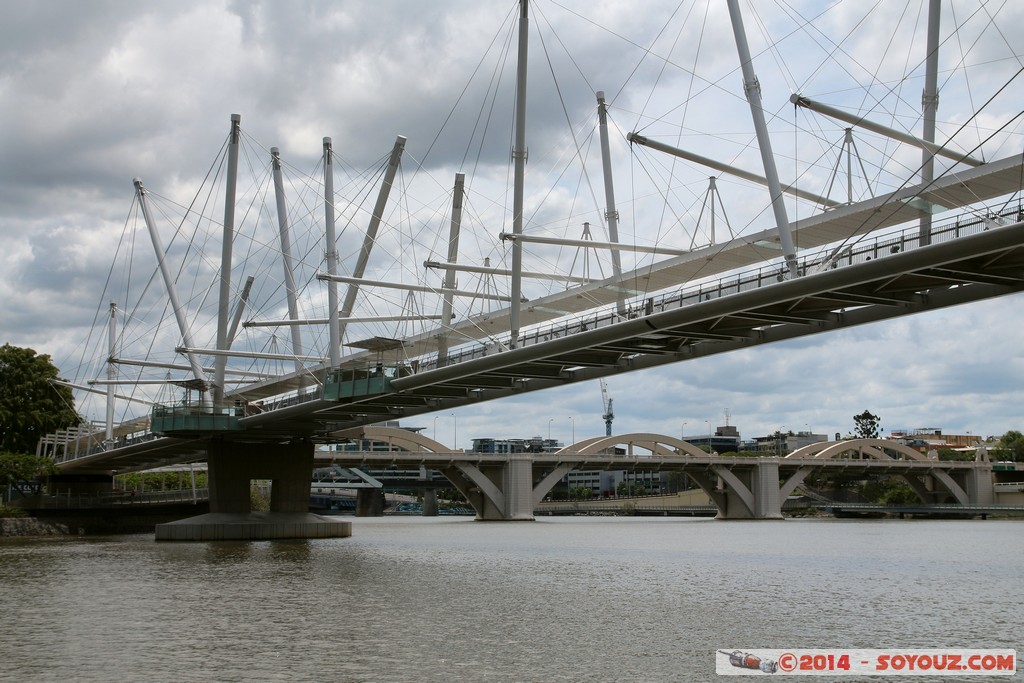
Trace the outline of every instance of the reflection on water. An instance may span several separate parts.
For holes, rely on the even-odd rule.
[[[376,518],[355,520],[353,538],[263,542],[154,543],[151,535],[84,539],[0,539],[0,680],[286,681],[411,680],[712,680],[715,649],[801,647],[1018,647],[1024,628],[1024,600],[1017,588],[1024,562],[1021,521],[872,521],[800,520],[752,522],[649,518],[545,518],[533,523],[480,523],[465,519]]]

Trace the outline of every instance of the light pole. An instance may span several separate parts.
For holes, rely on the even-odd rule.
[[[439,416],[435,416],[433,420],[433,438],[435,442],[437,439],[436,429],[437,425],[437,420]]]
[[[452,449],[453,451],[457,450],[457,416],[453,413],[449,415],[453,418],[453,440]]]
[[[687,422],[683,420],[681,427],[681,440],[685,441],[685,429]]]
[[[569,418],[571,423],[572,435],[572,442],[574,445],[575,441],[575,431],[574,416],[570,416]]]

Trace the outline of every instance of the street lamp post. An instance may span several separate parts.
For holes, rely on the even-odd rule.
[[[453,442],[452,447],[453,451],[457,450],[457,417],[454,413],[449,415],[453,418]]]
[[[681,427],[681,440],[685,441],[685,429],[687,422],[683,420]]]
[[[570,416],[569,418],[571,423],[572,437],[572,442],[574,445],[575,441],[575,431],[574,416]]]
[[[435,416],[433,420],[433,438],[435,442],[437,439],[436,429],[437,427],[437,420],[439,416]]]
[[[553,421],[554,418],[549,418],[548,425],[548,440],[550,443],[551,437],[551,425]]]

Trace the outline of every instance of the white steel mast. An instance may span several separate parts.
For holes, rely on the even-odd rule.
[[[272,147],[270,151],[272,156],[272,165],[282,258],[284,267],[284,280],[286,291],[289,319],[293,321],[298,320],[298,312],[297,297],[294,273],[294,263],[292,254],[286,203],[284,192],[282,167],[278,147]],[[295,364],[295,371],[301,374],[304,366],[297,358],[303,355],[301,327],[297,325],[290,325],[292,350],[296,357]]]
[[[787,213],[775,163],[760,97],[760,86],[753,69],[751,57],[737,0],[727,0],[743,74],[744,87],[751,111],[766,178],[772,202],[773,213],[776,221],[784,258],[792,277],[799,277],[798,266]]]
[[[524,178],[527,151],[525,142],[528,39],[528,0],[520,0],[520,8],[515,119],[515,139],[512,153],[514,164],[513,213],[513,236],[520,236],[523,231]],[[514,239],[512,246],[512,263],[510,321],[510,348],[517,348],[520,323],[520,304],[522,285],[522,243]]]
[[[923,118],[923,139],[928,143],[935,143],[935,120],[938,103],[937,78],[938,58],[938,40],[941,6],[940,0],[930,0],[929,6],[925,86],[922,96]],[[934,178],[934,154],[926,150],[922,155],[921,184],[927,188]],[[927,208],[921,212],[919,237],[921,246],[929,244],[932,220],[930,212]]]
[[[135,177],[134,184],[142,213],[157,257],[159,266],[185,348],[193,348],[191,333],[182,307],[179,300],[172,275],[166,261],[166,255],[161,241],[150,216],[145,191],[141,179]],[[207,386],[203,370],[194,353],[186,352],[194,378],[202,388]]]
[[[405,136],[397,136],[388,163],[372,216],[369,223],[353,274],[354,281],[350,282],[341,311],[341,318],[350,318],[359,289],[360,283],[366,268],[376,237],[406,142]],[[339,323],[339,338],[343,338],[345,323]]]
[[[325,255],[328,274],[337,275],[338,254],[336,244],[334,194],[334,180],[332,139],[324,136],[323,141],[325,224]],[[329,361],[332,368],[340,366],[340,337],[337,282],[329,279],[328,284]]]
[[[445,271],[444,284],[442,289],[443,297],[442,311],[438,337],[438,354],[437,363],[438,367],[446,366],[449,346],[449,333],[453,311],[453,293],[456,287],[456,272],[453,268]],[[462,212],[465,175],[461,173],[456,173],[452,202],[452,211],[447,252],[447,264],[453,264],[457,262]]]
[[[110,301],[110,313],[108,325],[108,339],[107,378],[109,383],[106,390],[106,419],[105,444],[108,449],[113,446],[113,432],[115,385],[117,374],[117,368],[114,360],[116,356],[116,313],[117,307],[116,302]]]
[[[230,289],[231,282],[232,251],[234,232],[234,218],[240,130],[240,115],[234,113],[231,117],[231,127],[228,148],[228,163],[226,181],[219,296],[217,336],[216,349],[223,351],[229,348],[228,338]],[[227,356],[218,356],[214,364],[215,370],[213,384],[213,402],[216,407],[223,401],[225,372],[227,361]],[[186,346],[192,345],[186,341]]]
[[[609,140],[607,125],[607,111],[604,91],[597,91],[599,126],[599,133],[601,149],[606,203],[606,216],[609,240],[613,243],[618,243],[618,214],[615,202]],[[617,281],[621,279],[621,267],[620,252],[612,249],[611,254],[613,275]],[[620,316],[625,315],[625,296],[620,292],[617,298],[617,311]]]

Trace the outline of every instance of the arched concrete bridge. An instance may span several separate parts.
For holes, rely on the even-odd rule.
[[[399,468],[424,467],[442,472],[473,506],[479,520],[532,520],[535,507],[570,470],[615,470],[685,472],[717,506],[719,519],[782,519],[782,503],[811,473],[834,472],[866,475],[870,473],[897,475],[906,480],[925,504],[954,503],[964,506],[991,505],[994,499],[991,464],[986,459],[972,462],[932,460],[898,443],[880,439],[859,439],[813,444],[784,457],[726,457],[708,453],[676,437],[647,433],[589,438],[552,453],[521,453],[501,455],[446,450],[443,444],[403,429],[364,426],[337,433],[341,439],[378,441],[403,450],[362,452],[320,451],[316,456],[346,467]]]

